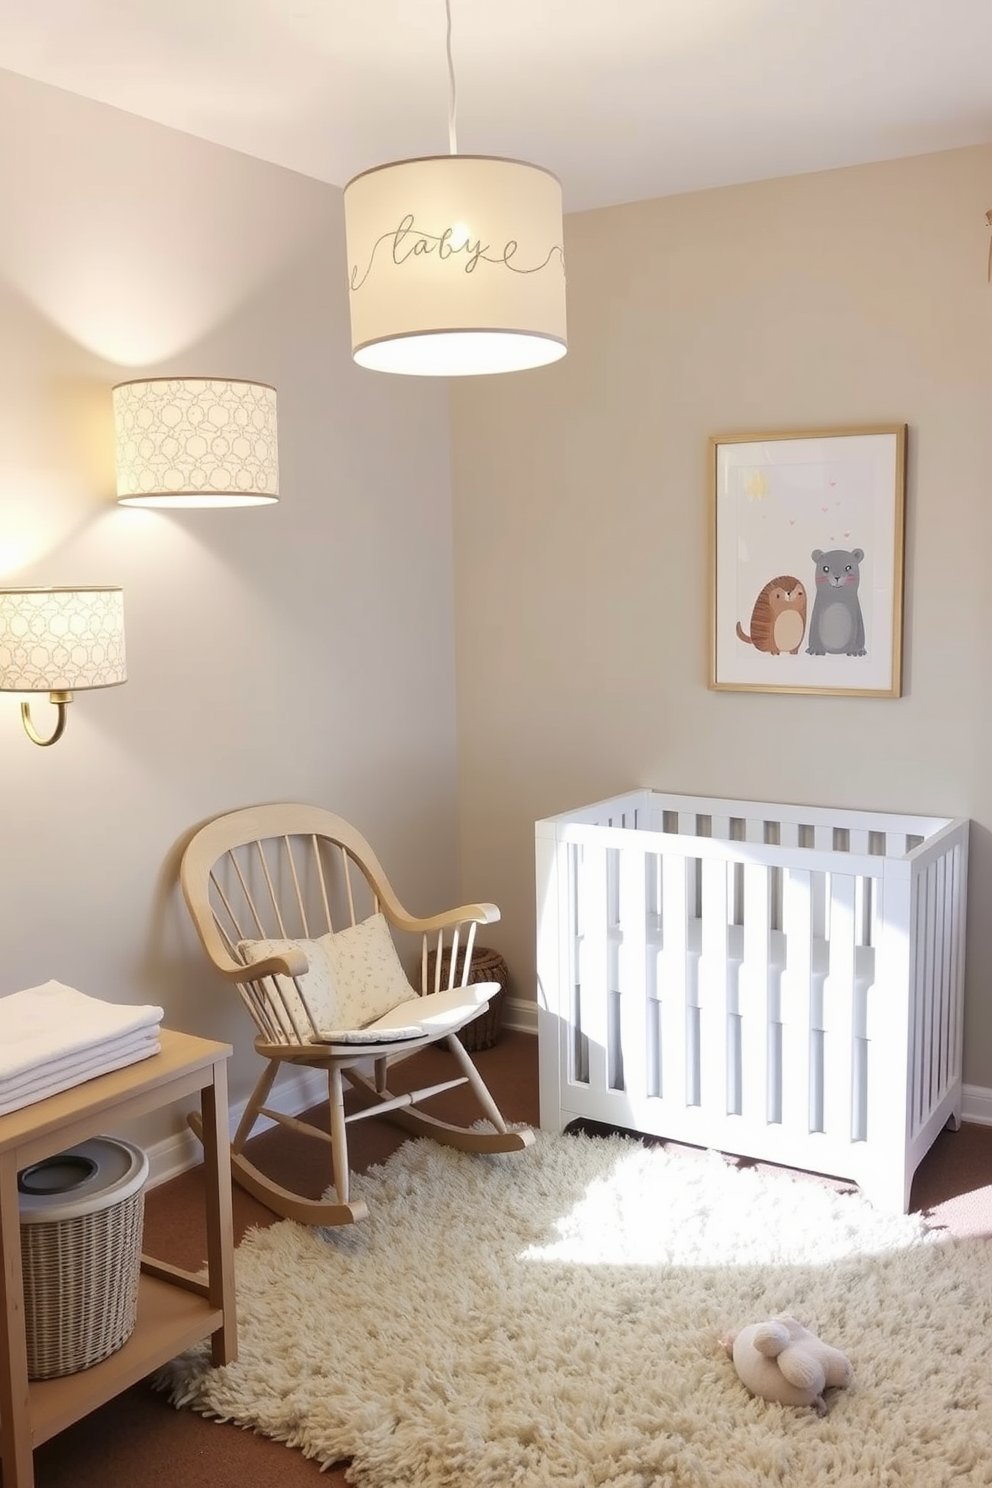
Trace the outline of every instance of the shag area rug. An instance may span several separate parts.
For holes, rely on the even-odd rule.
[[[916,1218],[879,1214],[862,1197],[803,1178],[741,1166],[716,1154],[671,1152],[623,1138],[539,1134],[535,1147],[517,1155],[468,1156],[423,1140],[407,1143],[384,1166],[354,1180],[371,1218],[348,1230],[320,1231],[284,1221],[250,1234],[236,1252],[240,1360],[215,1370],[203,1350],[184,1355],[158,1380],[175,1402],[285,1442],[326,1464],[350,1458],[349,1480],[365,1488],[762,1488],[770,1484],[922,1488],[992,1483],[992,1252],[987,1241],[943,1239]],[[725,1332],[787,1310],[852,1357],[856,1383],[828,1396],[828,1415],[769,1404],[746,1393],[720,1341]]]

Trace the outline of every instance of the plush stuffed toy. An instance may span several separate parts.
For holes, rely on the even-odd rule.
[[[824,1343],[789,1315],[781,1315],[771,1320],[751,1325],[724,1339],[724,1344],[744,1385],[754,1394],[766,1400],[790,1406],[813,1406],[821,1416],[826,1410],[823,1390],[832,1387],[845,1387],[852,1383],[853,1371],[850,1361],[841,1351]]]

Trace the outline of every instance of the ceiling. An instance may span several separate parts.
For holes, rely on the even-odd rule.
[[[527,159],[559,174],[570,210],[992,141],[992,0],[451,0],[459,150]],[[448,95],[443,0],[0,0],[0,66],[335,184],[383,161],[448,151]]]

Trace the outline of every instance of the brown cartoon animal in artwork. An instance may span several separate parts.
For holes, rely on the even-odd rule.
[[[750,624],[750,634],[746,634],[739,621],[736,626],[736,633],[740,640],[755,647],[759,651],[775,655],[783,653],[797,654],[804,638],[807,619],[807,594],[804,586],[795,576],[783,575],[770,580],[761,590],[753,607]]]

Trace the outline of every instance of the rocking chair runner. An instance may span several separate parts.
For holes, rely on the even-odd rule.
[[[369,1116],[384,1115],[407,1130],[471,1152],[519,1151],[534,1142],[531,1130],[510,1130],[457,1033],[500,991],[498,983],[468,983],[476,926],[498,921],[500,911],[491,904],[466,905],[429,918],[412,917],[400,904],[368,842],[342,818],[304,804],[272,804],[242,809],[217,817],[197,831],[185,849],[180,874],[183,893],[200,940],[215,969],[237,988],[257,1030],[255,1049],[267,1061],[232,1141],[232,1177],[275,1213],[304,1223],[326,1226],[350,1224],[367,1216],[365,1203],[349,1199],[348,1125]],[[287,1190],[259,1170],[245,1154],[246,1143],[261,1116],[331,1144],[335,1200],[314,1200]],[[264,1105],[283,1064],[311,1066],[327,1070],[330,1132]],[[388,1068],[438,1040],[445,1040],[459,1068],[456,1078],[395,1095],[387,1087]],[[452,1125],[424,1112],[420,1104],[441,1091],[468,1083],[494,1131]],[[420,938],[420,993],[416,995],[399,960],[391,929]],[[433,985],[429,987],[428,954],[433,948]],[[198,1114],[189,1115],[189,1125],[200,1135]],[[353,1092],[345,1113],[344,1081]]]

